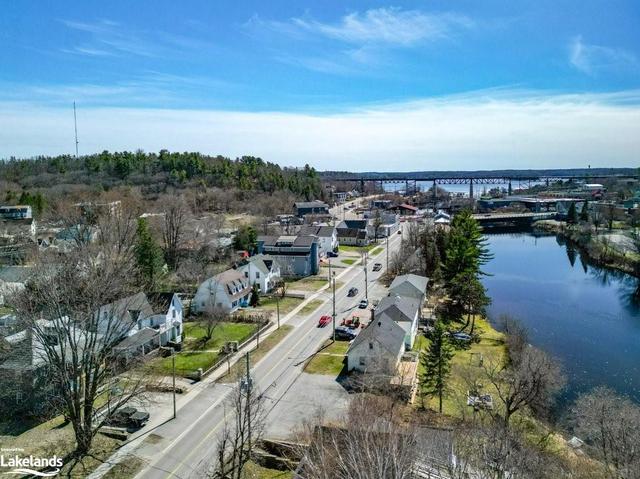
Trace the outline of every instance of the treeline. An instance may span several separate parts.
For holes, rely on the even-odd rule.
[[[245,191],[259,191],[269,193],[277,191],[287,191],[309,200],[323,197],[323,191],[318,173],[307,164],[302,168],[283,168],[275,163],[267,162],[258,157],[248,156],[232,159],[221,156],[209,156],[194,152],[179,153],[162,150],[158,153],[147,153],[140,150],[134,152],[108,152],[77,157],[66,155],[52,157],[42,156],[29,159],[10,159],[0,163],[0,179],[16,183],[24,187],[42,187],[57,182],[100,185],[105,188],[122,184],[149,185],[163,183],[179,186],[197,185],[206,187],[235,188]]]

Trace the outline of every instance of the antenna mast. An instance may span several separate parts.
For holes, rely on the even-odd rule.
[[[75,153],[76,159],[78,156],[78,142],[77,127],[76,108],[76,104],[74,100],[73,104],[74,116],[74,122],[75,142]]]

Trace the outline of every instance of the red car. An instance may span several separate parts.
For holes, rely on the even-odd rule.
[[[323,327],[330,323],[332,319],[332,317],[327,315],[323,315],[319,320],[318,325],[318,327]]]

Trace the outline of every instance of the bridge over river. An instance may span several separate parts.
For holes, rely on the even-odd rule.
[[[557,216],[557,212],[553,211],[547,212],[500,213],[490,213],[474,214],[473,217],[477,220],[479,224],[485,228],[512,226],[526,226],[538,220],[553,219]]]

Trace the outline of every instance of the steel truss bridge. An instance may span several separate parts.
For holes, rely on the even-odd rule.
[[[329,177],[324,181],[339,182],[353,182],[360,183],[360,189],[363,193],[366,182],[380,183],[381,187],[385,183],[404,183],[408,192],[411,184],[416,192],[417,183],[431,182],[434,186],[439,185],[468,184],[470,197],[473,197],[473,185],[490,185],[507,184],[510,195],[512,191],[512,183],[528,183],[529,187],[533,183],[544,183],[548,185],[553,182],[564,181],[589,181],[607,179],[638,179],[633,175],[529,175],[490,175],[473,177],[469,176],[461,176],[457,177],[432,175],[404,177],[400,175],[361,176],[356,175],[347,177]],[[437,191],[434,187],[434,197]]]

